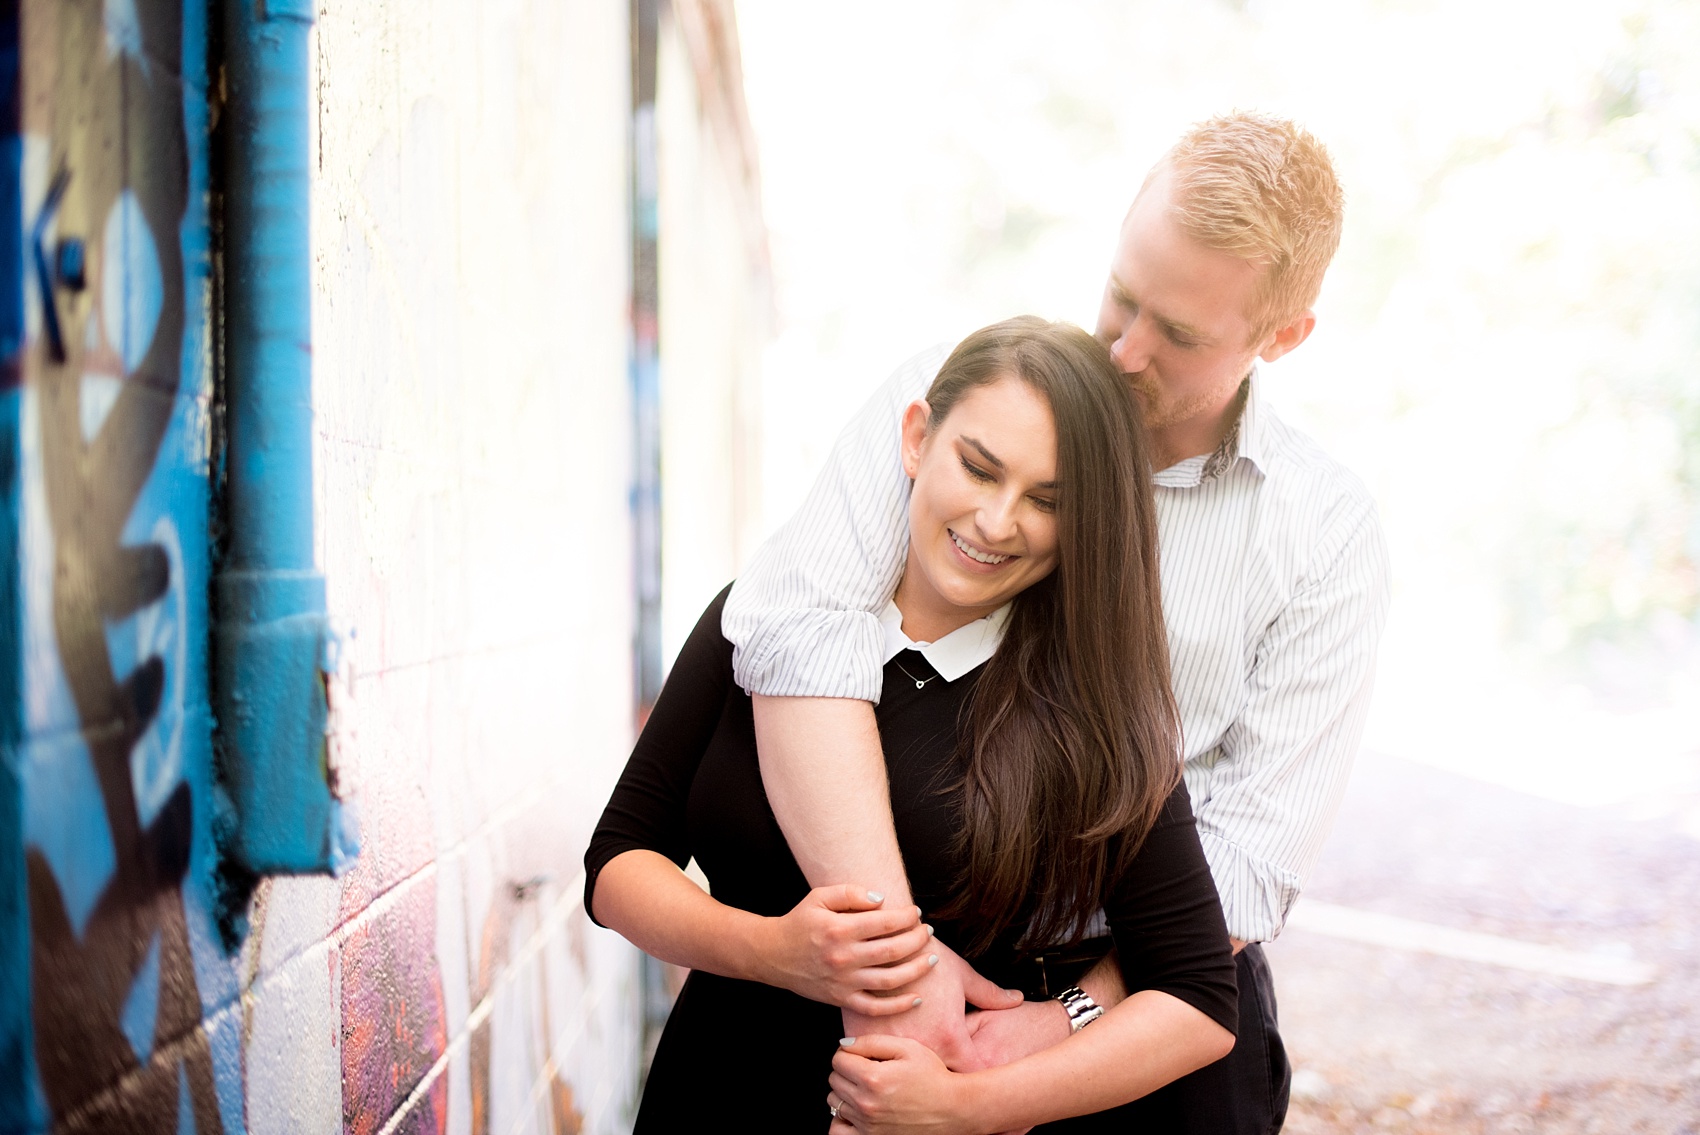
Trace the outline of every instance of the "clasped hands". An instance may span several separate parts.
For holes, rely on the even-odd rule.
[[[983,1118],[973,1115],[975,1100],[967,1074],[1010,1062],[1068,1038],[1068,1014],[1055,1001],[1025,1002],[1019,991],[1003,989],[983,977],[933,934],[916,906],[885,907],[882,897],[852,884],[815,888],[786,915],[767,921],[764,955],[768,983],[843,1009],[847,1042],[835,1056],[827,1105],[837,1110],[832,1132],[987,1131]]]

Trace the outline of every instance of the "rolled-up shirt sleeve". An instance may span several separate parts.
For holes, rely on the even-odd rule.
[[[1342,512],[1319,547],[1313,570],[1261,636],[1246,685],[1246,703],[1216,749],[1190,763],[1188,780],[1209,785],[1196,809],[1199,836],[1221,895],[1230,935],[1245,941],[1269,941],[1278,934],[1318,858],[1347,784],[1368,714],[1377,649],[1388,606],[1388,556],[1373,505],[1365,498]]]
[[[910,484],[899,455],[903,408],[925,394],[950,348],[940,345],[910,359],[872,396],[837,439],[802,508],[761,547],[735,585],[725,607],[721,631],[733,645],[733,672],[738,685],[754,695],[852,698],[878,703],[883,677],[883,634],[877,616],[899,582],[907,549],[907,513]]]

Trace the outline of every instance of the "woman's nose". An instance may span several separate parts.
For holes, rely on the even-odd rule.
[[[977,518],[984,540],[993,546],[1006,542],[1015,532],[1017,499],[1005,494],[999,494],[981,509]]]

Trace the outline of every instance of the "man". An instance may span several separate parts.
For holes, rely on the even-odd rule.
[[[1325,149],[1292,122],[1239,113],[1193,127],[1152,170],[1121,227],[1096,329],[1139,397],[1154,441],[1165,617],[1184,736],[1185,776],[1239,961],[1241,1032],[1231,1055],[1151,1096],[1152,1120],[1184,1130],[1274,1132],[1285,1118],[1288,1071],[1276,1027],[1272,983],[1259,943],[1276,937],[1315,860],[1342,793],[1362,730],[1387,598],[1385,550],[1373,504],[1359,482],[1263,404],[1256,360],[1272,361],[1302,345],[1316,324],[1311,308],[1339,239],[1343,200]],[[935,351],[901,369],[841,438],[803,509],[762,549],[733,592],[723,620],[740,684],[753,693],[763,776],[776,815],[810,883],[860,882],[883,894],[887,906],[910,902],[892,825],[873,711],[883,666],[878,612],[894,589],[902,566],[907,484],[897,460],[897,419],[903,405],[923,395],[944,353]],[[965,989],[984,1008],[998,1000],[960,959],[950,956],[917,986],[919,1008],[875,1021],[846,1013],[846,1032],[895,1032],[925,1041],[956,1068],[1011,1058],[1066,1038],[1080,1007],[1045,1001],[960,1020]],[[1108,1005],[1127,995],[1112,956],[1079,983],[1094,1000]]]

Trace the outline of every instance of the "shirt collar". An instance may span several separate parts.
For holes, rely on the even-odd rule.
[[[1261,407],[1261,383],[1260,370],[1255,361],[1249,377],[1249,388],[1246,403],[1242,413],[1238,442],[1238,457],[1248,460],[1262,472],[1265,468],[1266,440],[1264,426],[1265,416]]]
[[[1231,429],[1225,460],[1216,460],[1214,473],[1207,476],[1216,454],[1201,455],[1186,459],[1154,474],[1154,484],[1175,488],[1195,487],[1205,480],[1221,476],[1243,459],[1250,462],[1257,471],[1262,472],[1265,467],[1264,415],[1261,408],[1261,381],[1259,369],[1255,360],[1246,380],[1247,392],[1236,428]]]
[[[879,618],[884,634],[884,661],[888,662],[904,650],[917,650],[945,681],[952,682],[989,660],[1001,641],[1011,608],[1008,602],[986,617],[976,620],[929,643],[912,641],[902,630],[902,614],[894,602],[889,600]]]

